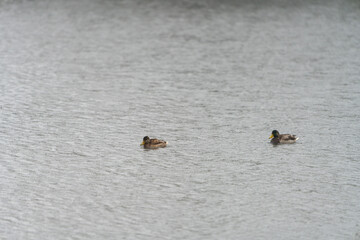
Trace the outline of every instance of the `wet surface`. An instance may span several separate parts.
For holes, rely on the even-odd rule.
[[[6,239],[273,239],[355,239],[360,236],[360,169],[358,143],[360,104],[359,54],[360,32],[360,7],[357,1],[304,3],[292,5],[278,0],[268,4],[226,1],[220,4],[212,1],[170,3],[158,0],[145,3],[138,1],[92,1],[60,2],[44,1],[4,2],[0,4],[0,176],[0,235]],[[281,133],[295,134],[300,138],[296,144],[272,146],[268,138],[275,128]],[[139,145],[145,135],[169,141],[167,149],[144,150]]]

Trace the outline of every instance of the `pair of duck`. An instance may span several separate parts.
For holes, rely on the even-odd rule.
[[[268,138],[273,140],[271,140],[272,145],[273,144],[285,144],[294,143],[299,139],[295,136],[297,135],[285,134],[278,134],[280,133],[276,130],[273,130],[271,136]],[[151,149],[162,148],[167,146],[168,142],[162,140],[156,139],[151,139],[147,136],[146,135],[143,139],[143,141],[140,145],[144,146],[144,148]]]

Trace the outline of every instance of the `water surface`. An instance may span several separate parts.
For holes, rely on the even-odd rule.
[[[360,165],[359,160],[360,70],[360,6],[358,1],[321,1],[294,3],[283,1],[258,2],[244,1],[148,1],[4,1],[0,3],[0,176],[0,236],[5,239],[360,239]],[[268,139],[273,129],[300,136],[297,144],[272,147]],[[149,151],[139,147],[144,135],[165,139],[170,143],[167,148]]]

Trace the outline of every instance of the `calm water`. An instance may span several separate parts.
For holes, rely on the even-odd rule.
[[[0,239],[325,239],[360,239],[360,123],[360,1],[318,1],[295,3],[284,1],[255,2],[249,1],[109,1],[0,1]],[[294,145],[271,146],[268,139],[273,129],[298,135],[300,140]],[[149,151],[139,147],[144,135],[168,140],[168,148]]]

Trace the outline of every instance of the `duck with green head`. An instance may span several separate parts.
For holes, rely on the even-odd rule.
[[[280,133],[276,130],[273,130],[271,136],[268,138],[271,139],[271,144],[284,144],[295,143],[297,139],[299,138],[295,136],[297,135],[285,134],[278,134]]]
[[[151,149],[162,148],[167,146],[168,142],[162,140],[156,139],[151,139],[147,136],[146,135],[143,139],[143,141],[140,145],[147,149]]]

